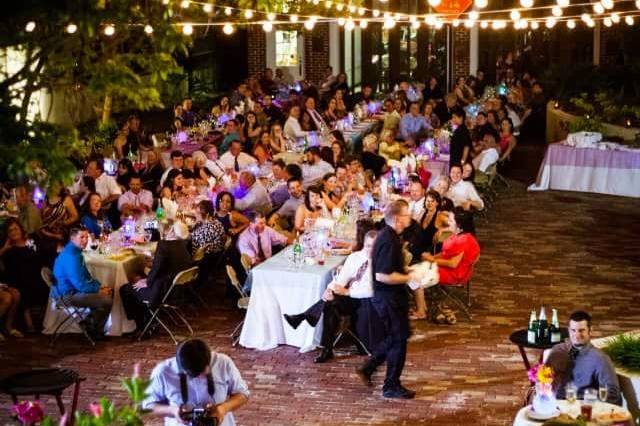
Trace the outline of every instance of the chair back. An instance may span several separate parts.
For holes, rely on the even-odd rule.
[[[246,272],[248,273],[252,266],[251,258],[246,254],[242,254],[241,257],[241,263]]]
[[[487,181],[488,186],[492,186],[493,182],[497,175],[497,161],[487,168],[487,169],[486,173],[488,177],[488,183]]]
[[[198,248],[192,258],[194,262],[199,262],[204,258],[205,254],[205,246],[203,246]]]
[[[233,287],[235,288],[238,293],[242,298],[247,297],[247,295],[244,291],[235,271],[231,265],[226,265],[226,268],[227,274]]]
[[[43,280],[47,285],[50,289],[55,285],[55,279],[52,272],[50,268],[46,267],[42,267],[41,270],[41,276]]]
[[[186,285],[197,280],[199,271],[199,266],[195,266],[182,271],[181,271],[174,277],[173,282],[174,286]]]

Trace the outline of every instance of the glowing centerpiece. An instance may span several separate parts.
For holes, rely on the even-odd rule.
[[[532,406],[534,412],[542,416],[552,416],[557,410],[557,405],[556,396],[552,386],[554,377],[554,372],[552,368],[543,364],[537,364],[528,371],[530,381],[535,384],[535,395],[533,399]]]

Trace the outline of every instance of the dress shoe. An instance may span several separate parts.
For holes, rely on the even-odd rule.
[[[406,399],[413,399],[415,396],[415,391],[410,390],[400,385],[389,389],[383,390],[383,398]]]
[[[371,377],[371,373],[367,372],[364,368],[356,368],[356,373],[361,380],[365,386],[371,387],[372,385]]]
[[[297,328],[302,322],[305,319],[304,314],[291,315],[285,314],[284,313],[284,317],[287,322],[293,329],[297,329]]]
[[[314,359],[314,363],[323,363],[333,358],[333,354],[332,350],[326,349],[322,349],[322,350],[319,356]]]

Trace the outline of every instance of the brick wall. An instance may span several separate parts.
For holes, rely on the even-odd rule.
[[[330,62],[329,47],[329,23],[320,23],[315,25],[314,30],[304,32],[304,78],[318,84],[322,79],[323,73]],[[339,46],[333,46],[333,48],[339,49]]]
[[[452,28],[453,36],[453,81],[461,76],[468,76],[470,71],[470,30],[462,26]]]
[[[247,48],[248,73],[250,76],[262,73],[266,66],[266,36],[261,26],[257,25],[252,25],[248,27]]]

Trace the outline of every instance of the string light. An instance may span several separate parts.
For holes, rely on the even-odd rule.
[[[70,34],[74,34],[77,30],[77,25],[73,24],[74,23],[69,23],[66,27],[66,32]]]
[[[531,28],[531,29],[535,30],[539,28],[539,23],[536,21],[532,21],[530,26]]]
[[[356,12],[357,8],[355,5],[352,4],[348,6],[348,8],[349,12],[353,14],[354,13]]]
[[[488,28],[488,22],[486,21],[481,21],[480,26],[483,30],[484,29]]]
[[[487,7],[488,3],[488,0],[475,0],[474,3],[477,8],[483,9],[483,8]]]
[[[298,21],[298,16],[295,14],[291,14],[289,20],[293,23],[297,23]]]
[[[440,5],[441,1],[442,0],[428,0],[428,4],[433,7],[436,7]]]
[[[162,0],[162,4],[164,5],[168,5],[170,1],[171,0]]]
[[[227,35],[231,35],[234,31],[234,27],[229,23],[225,23],[222,29],[223,33]]]
[[[244,17],[248,20],[252,19],[254,15],[254,14],[253,10],[249,9],[244,12]]]
[[[113,36],[115,33],[115,27],[111,24],[109,24],[105,26],[104,31],[103,31],[106,36]]]
[[[601,0],[601,3],[605,9],[612,9],[614,8],[614,4],[613,0]]]
[[[471,20],[475,21],[479,19],[479,13],[476,11],[470,11],[468,15],[470,20]]]
[[[384,19],[383,26],[384,29],[391,29],[395,27],[396,23],[392,18],[389,17]]]
[[[317,6],[319,4],[319,0],[313,0],[313,4]]]
[[[556,24],[556,19],[552,17],[548,17],[545,22],[545,26],[550,29],[554,27]]]
[[[337,20],[337,24],[340,26],[344,26],[345,24],[345,18],[341,17],[340,16]]]
[[[262,29],[266,32],[268,33],[272,31],[273,27],[272,23],[268,21],[265,21],[262,26]]]
[[[557,0],[557,5],[562,8],[565,8],[569,6],[570,4],[570,0]]]
[[[147,24],[144,28],[144,32],[149,35],[153,33],[153,27],[151,25]]]
[[[338,3],[336,6],[336,10],[340,12],[341,11],[344,9],[344,5],[342,3]]]
[[[533,0],[520,0],[520,5],[524,8],[530,8],[533,6],[534,2]]]
[[[640,0],[636,0],[635,5],[637,9],[640,9]]]
[[[412,28],[416,29],[420,28],[420,22],[418,21],[413,21],[411,24]]]
[[[591,20],[591,16],[589,14],[585,13],[584,12],[581,16],[581,20],[586,23],[587,22],[590,20]]]
[[[629,26],[633,26],[634,24],[634,20],[632,16],[626,16],[625,19],[625,23]]]
[[[425,17],[425,23],[430,26],[435,26],[436,22],[436,18],[435,16],[430,14]]]
[[[232,9],[229,7],[225,7],[224,12],[225,15],[230,16],[232,13]]]
[[[593,28],[595,26],[595,22],[592,20],[591,20],[587,22],[587,26],[591,28]]]
[[[332,5],[332,1],[328,0],[326,1],[325,2],[325,8],[330,9]]]
[[[36,27],[36,23],[33,21],[29,21],[25,26],[25,31],[28,32],[33,32]]]
[[[519,25],[521,29],[525,29],[528,28],[529,24],[529,23],[526,19],[522,19],[519,21]]]
[[[377,9],[374,9],[372,12],[373,17],[379,17],[380,13],[381,12]]]
[[[366,9],[362,7],[361,6],[358,10],[358,14],[361,16],[362,16],[366,13]]]
[[[611,27],[613,24],[610,18],[609,17],[605,17],[607,18],[604,18],[603,22],[606,27]]]
[[[394,15],[394,19],[397,21],[401,20],[402,19],[402,15],[399,13],[395,13]]]
[[[193,26],[190,24],[184,24],[182,30],[183,34],[188,36],[193,34]]]
[[[467,28],[472,28],[474,26],[474,22],[476,21],[470,19],[466,19],[464,22],[464,26]]]
[[[606,11],[605,10],[604,6],[600,3],[596,3],[593,5],[593,9],[596,14],[602,14]]]
[[[190,4],[190,1],[188,0],[182,0],[180,4],[181,8],[185,9],[189,8]]]
[[[443,21],[439,20],[437,20],[435,24],[435,28],[439,30],[440,29],[443,27],[444,23]]]
[[[458,27],[460,24],[461,23],[459,19],[454,19],[452,22],[453,27]]]
[[[558,6],[554,6],[551,11],[553,16],[558,17],[562,16],[563,14],[562,8],[561,8]]]
[[[612,13],[610,17],[612,22],[616,24],[618,24],[620,21],[620,15],[617,13]]]
[[[276,18],[276,14],[271,12],[267,14],[267,19],[270,21],[274,21]]]
[[[520,19],[521,15],[519,11],[514,9],[510,13],[510,17],[513,21],[517,21]]]
[[[573,19],[569,19],[566,23],[567,27],[570,29],[574,29],[576,26],[575,21]]]
[[[208,14],[212,13],[213,11],[213,5],[209,3],[203,5],[203,11]]]
[[[360,28],[364,29],[367,28],[368,24],[368,21],[365,19],[361,19],[363,20],[360,20],[359,24]]]
[[[345,30],[347,31],[351,31],[355,28],[355,24],[352,18],[351,17],[346,21],[345,26]]]
[[[313,30],[315,23],[313,20],[309,19],[304,22],[304,27],[309,31]]]

